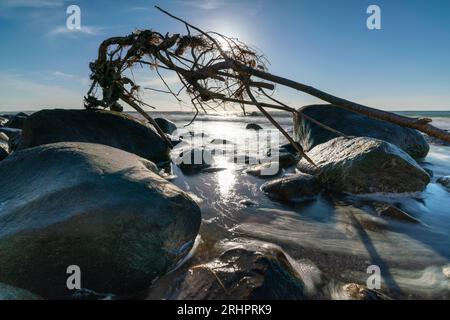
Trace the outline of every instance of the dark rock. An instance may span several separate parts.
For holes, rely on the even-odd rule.
[[[313,198],[317,196],[320,192],[322,188],[315,177],[307,174],[296,174],[285,177],[264,183],[261,187],[261,190],[266,194],[271,197],[285,201],[304,200],[308,200]]]
[[[20,112],[11,118],[6,125],[7,127],[17,129],[22,129],[24,125],[25,120],[28,118],[28,115],[22,112]]]
[[[199,148],[192,148],[194,149],[183,150],[175,160],[175,162],[184,172],[189,173],[194,173],[206,168],[209,168],[213,162],[212,155],[207,149]]]
[[[0,163],[0,175],[3,179],[0,188],[0,282],[26,289],[45,298],[64,298],[74,294],[66,288],[67,266],[76,265],[80,267],[82,275],[82,287],[99,292],[126,294],[137,292],[147,287],[151,281],[172,269],[185,257],[193,244],[198,232],[201,220],[200,210],[196,203],[185,193],[159,176],[155,165],[148,160],[118,149],[98,144],[65,142],[41,146],[15,152]]]
[[[258,130],[256,131],[263,129],[260,125],[254,123],[250,123],[246,125],[246,129],[253,130]]]
[[[438,177],[437,182],[440,184],[445,187],[450,189],[450,176],[444,176],[439,178]]]
[[[253,206],[257,205],[256,202],[253,201],[249,199],[244,199],[240,201],[239,200],[239,204],[243,206]]]
[[[42,300],[42,298],[26,290],[18,288],[8,285],[1,283],[0,284],[0,301],[7,300]]]
[[[369,118],[363,115],[348,111],[333,105],[311,105],[301,109],[302,113],[324,124],[349,136],[364,137],[370,137],[385,141],[395,145],[417,160],[423,158],[429,153],[429,146],[423,135],[414,129],[404,128],[398,125],[383,121]],[[297,140],[307,151],[318,145],[337,137],[336,134],[313,123],[303,117],[296,125],[295,136]]]
[[[283,153],[279,153],[279,158],[278,160],[282,168],[286,168],[294,165],[298,163],[299,161],[299,157],[291,153],[287,152],[281,152]]]
[[[226,243],[225,251],[216,259],[208,263],[193,267],[178,277],[173,285],[168,287],[163,283],[165,291],[165,299],[191,300],[226,300],[230,299],[237,300],[280,300],[303,299],[307,296],[306,287],[300,276],[290,263],[289,259],[279,246],[259,241],[238,241]],[[150,290],[149,299],[162,298],[159,296],[155,297],[155,293],[161,291],[157,282]]]
[[[319,145],[309,151],[308,155],[318,167],[320,171],[318,178],[321,184],[332,190],[357,194],[378,192],[397,193],[423,191],[430,180],[429,175],[407,154],[392,144],[380,140],[364,137],[348,139],[340,137]],[[303,158],[298,164],[298,168],[303,172],[311,174],[317,173],[317,169],[310,164]]]
[[[169,134],[173,134],[173,132],[177,130],[177,126],[171,121],[167,119],[163,118],[154,118],[155,121],[162,130],[165,133]]]
[[[46,144],[58,142],[85,142],[103,144],[130,152],[157,163],[169,160],[169,148],[158,134],[154,130],[133,118],[123,113],[99,110],[66,110],[56,109],[54,110],[43,110],[35,113],[30,116],[25,123],[22,136],[22,140],[19,149],[23,149]]]

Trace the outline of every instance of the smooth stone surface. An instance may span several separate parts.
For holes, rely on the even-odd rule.
[[[82,275],[82,287],[99,292],[118,294],[130,294],[146,288],[152,280],[164,274],[176,266],[188,253],[199,230],[201,215],[199,207],[185,192],[159,176],[155,165],[150,161],[119,149],[97,144],[67,142],[46,145],[15,152],[0,163],[0,208],[0,282],[23,288],[46,298],[66,298],[74,293],[66,288],[67,266],[79,265]]]
[[[300,201],[307,200],[311,199],[315,197],[321,192],[322,188],[315,177],[311,175],[301,173],[284,177],[271,181],[265,183],[261,186],[261,190],[267,195],[273,198],[286,201]]]
[[[158,134],[150,127],[123,113],[100,110],[68,110],[56,109],[54,110],[43,110],[35,113],[30,116],[25,123],[22,136],[22,140],[19,149],[23,149],[46,144],[60,142],[85,142],[103,144],[130,152],[147,159],[156,163],[169,160],[169,148]]]
[[[287,299],[292,300],[305,298],[307,294],[303,280],[291,263],[287,255],[277,246],[273,244],[254,240],[236,239],[232,241],[223,243],[223,253],[217,258],[205,264],[195,266],[183,273],[169,286],[163,281],[154,285],[149,292],[148,299],[160,298],[164,295],[163,299],[214,300],[228,299],[247,300]]]
[[[252,166],[243,171],[250,175],[261,178],[270,178],[277,175],[281,172],[282,168],[278,162],[270,162]]]
[[[388,193],[399,193],[423,191],[430,181],[429,175],[407,154],[392,144],[380,140],[364,137],[348,139],[340,137],[319,145],[309,151],[308,155],[319,168],[318,179],[321,184],[330,189],[337,191],[358,194],[383,192]],[[311,174],[317,173],[318,170],[302,158],[297,167],[303,172]]]
[[[170,134],[174,134],[172,133],[177,130],[177,126],[171,121],[167,119],[163,118],[154,118],[155,121],[164,133]]]
[[[415,159],[420,159],[425,157],[429,151],[429,146],[423,135],[414,129],[406,128],[384,121],[374,119],[331,105],[311,105],[299,109],[306,115],[324,124],[349,136],[364,137],[369,137],[374,138],[388,142],[397,146]],[[303,117],[296,125],[295,136],[296,139],[307,151],[338,136],[334,133],[319,126]]]

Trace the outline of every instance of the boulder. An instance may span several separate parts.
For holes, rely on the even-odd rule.
[[[158,175],[156,167],[152,162],[122,150],[98,144],[65,142],[40,146],[16,152],[0,163],[0,209],[0,282],[26,289],[45,298],[64,298],[74,294],[65,287],[68,276],[66,272],[69,266],[76,265],[80,267],[82,288],[114,294],[130,294],[146,288],[152,280],[164,274],[176,266],[188,253],[199,230],[201,215],[199,207],[187,194]]]
[[[312,105],[299,109],[306,115],[320,122],[349,136],[364,137],[369,137],[374,138],[388,142],[397,146],[415,159],[420,159],[425,157],[429,151],[429,146],[423,135],[414,129],[406,128],[384,121],[373,119],[363,115],[348,111],[333,105]],[[337,137],[336,134],[319,126],[301,116],[300,119],[295,121],[295,139],[303,146],[305,150],[309,150],[318,145]]]
[[[261,189],[264,193],[273,198],[285,201],[302,201],[311,199],[317,196],[320,192],[322,188],[315,177],[311,175],[299,173],[301,174],[297,174],[288,176],[278,179],[264,183],[261,187]]]
[[[317,146],[308,152],[308,155],[317,166],[316,168],[303,159],[299,162],[298,167],[301,171],[309,174],[318,173],[318,178],[321,184],[332,190],[357,194],[382,192],[391,193],[398,193],[423,191],[430,180],[429,175],[406,153],[394,145],[384,141],[372,138],[362,137],[348,139],[339,137]]]
[[[246,129],[253,130],[258,130],[256,131],[263,129],[261,126],[255,123],[250,123],[246,125]]]
[[[10,119],[7,123],[6,126],[10,128],[17,129],[22,129],[26,120],[28,117],[28,115],[22,112],[19,113],[12,117]]]
[[[168,286],[164,281],[155,284],[151,289],[147,298],[152,299],[203,300],[287,300],[304,299],[307,295],[306,287],[300,275],[293,266],[289,257],[276,245],[260,241],[241,239],[224,243],[223,253],[217,258],[207,263],[195,266],[186,271]]]
[[[156,163],[169,160],[169,148],[161,138],[154,130],[130,116],[123,113],[100,110],[68,110],[57,109],[53,110],[43,110],[35,113],[30,116],[25,123],[22,135],[22,139],[19,149],[24,149],[46,144],[61,142],[85,142],[103,144],[130,152],[147,159]]]
[[[165,133],[170,135],[177,130],[177,126],[171,121],[167,119],[163,118],[154,118],[155,121],[162,130]]]
[[[209,150],[201,148],[193,148],[191,149],[187,149],[180,152],[178,156],[174,161],[180,168],[183,172],[188,173],[194,173],[206,168],[210,167],[213,161],[211,152]]]

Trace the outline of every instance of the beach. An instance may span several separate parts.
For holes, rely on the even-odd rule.
[[[160,282],[171,281],[188,268],[208,261],[219,254],[216,244],[237,238],[249,241],[262,241],[278,245],[292,260],[292,264],[304,279],[309,279],[308,294],[315,299],[333,299],[342,296],[342,286],[348,283],[365,283],[368,276],[367,268],[372,265],[380,266],[382,277],[382,292],[395,299],[445,299],[449,297],[450,280],[444,273],[450,265],[450,193],[435,181],[441,176],[447,175],[450,171],[450,147],[432,144],[429,154],[420,164],[433,172],[432,181],[423,192],[408,194],[380,194],[358,195],[340,194],[324,191],[312,201],[290,202],[277,201],[266,196],[259,188],[269,179],[256,177],[245,173],[246,164],[237,164],[231,159],[221,159],[217,165],[225,170],[186,175],[176,165],[172,165],[174,178],[171,182],[192,195],[200,205],[202,212],[202,223],[197,245],[190,260]],[[265,129],[273,129],[267,120],[259,116],[254,117],[209,115],[201,116],[187,129],[196,133],[203,132],[204,141],[200,144],[216,139],[226,139],[237,144],[243,144],[244,137],[255,133],[245,129],[247,123],[258,123]],[[419,221],[419,223],[406,223],[402,221],[380,219],[367,211],[364,204],[374,200],[392,204],[402,209]],[[191,120],[191,114],[164,113],[153,116],[162,116],[175,122],[180,129]],[[450,113],[443,112],[432,118],[434,124],[444,129],[450,129]],[[275,118],[288,130],[292,129],[292,120],[289,114]],[[291,174],[296,170],[292,167],[281,171],[277,177]],[[430,117],[430,113],[409,112],[408,116]],[[151,298],[163,298],[167,292],[151,293]],[[249,148],[249,155],[256,157],[254,148]],[[182,147],[176,147],[171,154],[177,154]]]

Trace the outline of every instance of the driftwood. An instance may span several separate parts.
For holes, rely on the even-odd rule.
[[[184,91],[190,96],[191,102],[196,111],[192,121],[194,121],[200,111],[207,112],[229,103],[239,103],[245,115],[245,105],[255,105],[287,139],[302,156],[314,165],[303,150],[276,121],[266,109],[282,110],[301,116],[343,137],[344,134],[317,121],[266,93],[275,89],[275,85],[282,85],[308,94],[347,110],[417,130],[450,143],[450,133],[430,125],[431,119],[411,118],[369,107],[334,96],[307,85],[269,73],[267,69],[267,61],[264,56],[240,41],[215,32],[206,32],[156,6],[160,11],[183,24],[186,29],[186,34],[164,34],[150,30],[141,30],[124,37],[114,37],[104,40],[99,47],[97,60],[90,64],[92,85],[85,98],[85,108],[107,108],[118,111],[123,110],[118,100],[125,102],[145,117],[155,128],[164,140],[170,145],[169,141],[157,124],[145,111],[145,107],[155,108],[147,104],[139,98],[140,87],[124,74],[135,66],[148,67],[160,77],[167,90],[148,88],[144,89],[166,92],[180,101],[180,93]],[[159,70],[174,71],[183,87],[177,93],[169,86]],[[102,89],[101,99],[97,97],[96,88]]]

